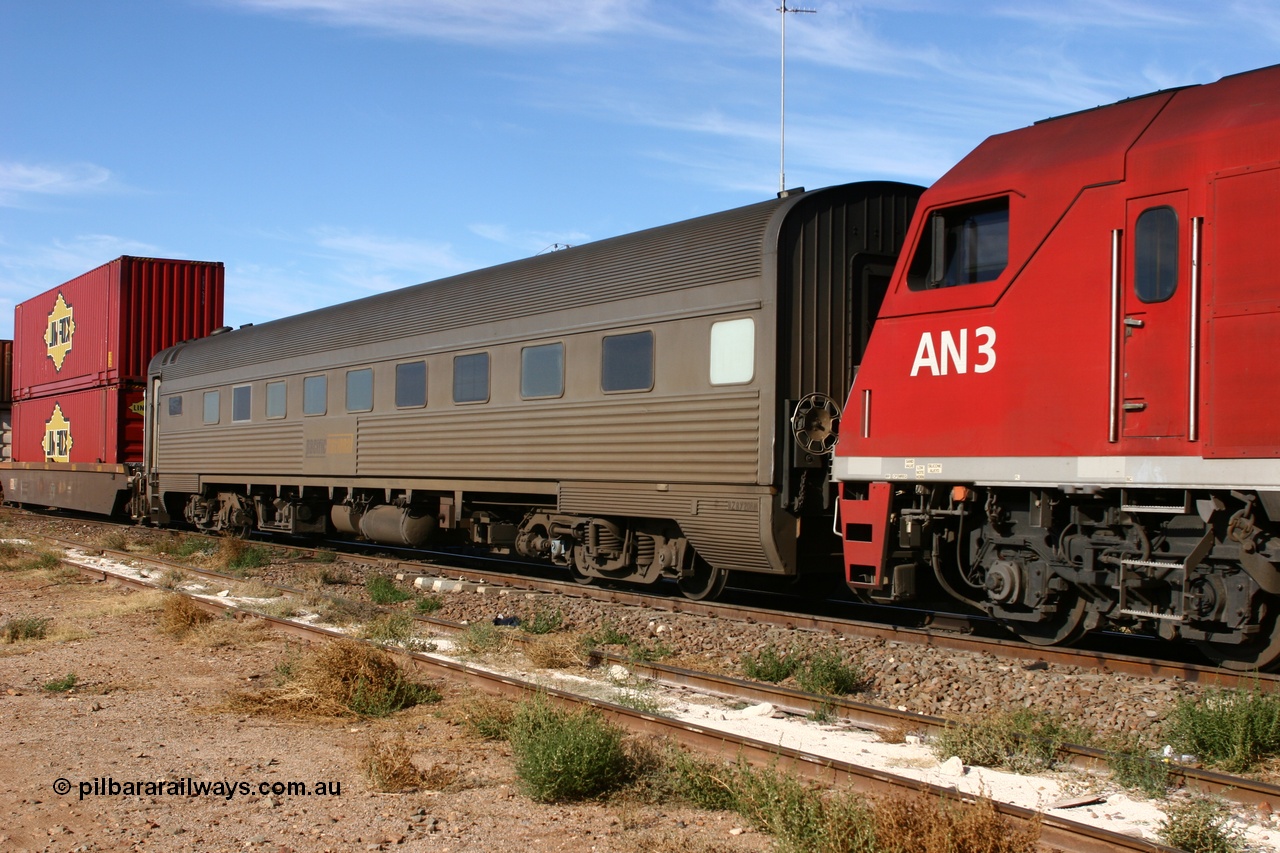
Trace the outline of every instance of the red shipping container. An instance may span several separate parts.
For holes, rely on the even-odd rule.
[[[7,403],[13,399],[13,386],[12,382],[13,376],[13,342],[9,340],[0,340],[0,403]]]
[[[141,462],[143,451],[143,391],[141,387],[108,386],[76,391],[62,392],[49,396],[13,402],[12,410],[13,432],[13,461],[29,463],[110,463]]]
[[[136,382],[145,384],[148,363],[158,351],[181,341],[204,337],[223,324],[224,267],[222,263],[142,258],[123,256],[16,306],[13,360],[13,397],[18,400],[47,396],[53,392]]]

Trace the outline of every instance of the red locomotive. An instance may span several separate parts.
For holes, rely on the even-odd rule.
[[[848,586],[877,602],[910,601],[927,581],[1002,621],[1033,643],[1066,643],[1091,630],[1110,628],[1194,641],[1212,658],[1233,669],[1264,667],[1280,659],[1280,402],[1280,363],[1269,350],[1280,328],[1280,65],[1064,116],[987,139],[923,195],[844,411],[833,474],[840,483],[839,520]]]

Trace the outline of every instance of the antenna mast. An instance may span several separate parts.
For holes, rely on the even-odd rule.
[[[785,70],[785,51],[786,13],[816,13],[815,9],[787,7],[786,0],[783,0],[782,4],[776,11],[780,13],[782,21],[781,32],[781,95],[780,118],[780,163],[779,194],[786,192],[785,171],[785,111],[786,93]]]

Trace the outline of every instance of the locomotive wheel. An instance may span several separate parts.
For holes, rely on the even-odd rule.
[[[1267,631],[1262,638],[1252,643],[1240,644],[1232,644],[1205,642],[1196,643],[1201,652],[1216,665],[1228,670],[1237,671],[1268,671],[1275,670],[1280,659],[1280,619],[1273,615],[1264,620],[1264,627]]]
[[[1059,610],[1050,619],[1038,622],[1007,621],[1005,625],[1022,639],[1030,644],[1047,646],[1068,644],[1077,640],[1085,633],[1084,622],[1086,611],[1086,601],[1078,595],[1064,596],[1059,597]]]
[[[678,579],[677,584],[680,590],[685,597],[696,601],[717,599],[727,584],[728,570],[715,568],[700,557],[695,556],[694,574]]]

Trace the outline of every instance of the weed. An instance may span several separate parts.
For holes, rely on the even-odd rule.
[[[128,550],[129,542],[129,538],[122,530],[110,530],[101,534],[97,539],[97,543],[100,548],[107,550],[123,552]]]
[[[282,595],[281,590],[256,580],[252,580],[248,582],[239,584],[236,589],[236,597],[256,599],[267,599],[276,598]]]
[[[320,621],[335,625],[344,625],[376,618],[378,614],[376,609],[365,603],[351,600],[341,596],[318,593],[310,593],[302,600],[305,606],[315,611]]]
[[[800,664],[800,657],[792,650],[781,650],[771,642],[758,652],[744,655],[741,661],[742,672],[747,678],[772,683],[778,683],[793,675]]]
[[[46,617],[25,616],[27,617],[14,617],[6,621],[0,628],[0,634],[6,644],[10,644],[24,641],[46,639],[51,622],[51,618]]]
[[[160,549],[162,553],[167,553],[177,557],[186,558],[199,554],[211,554],[214,550],[214,546],[211,541],[203,537],[191,536],[184,536]]]
[[[508,700],[484,694],[476,694],[465,698],[457,707],[453,718],[473,735],[486,740],[502,740],[507,738],[515,715],[516,705]]]
[[[439,701],[441,695],[434,687],[409,681],[388,653],[352,639],[340,639],[327,644],[288,666],[283,685],[256,693],[238,695],[230,701],[233,708],[240,711],[302,717],[339,716],[381,717],[415,705]]]
[[[386,738],[370,737],[363,747],[360,763],[373,790],[383,792],[402,792],[415,790],[421,786],[423,774],[412,762],[413,751],[409,746],[403,734],[399,733]]]
[[[295,600],[283,596],[269,599],[259,599],[252,604],[252,609],[265,615],[283,619],[293,618],[298,615],[298,606]]]
[[[633,778],[635,769],[623,744],[623,732],[593,709],[563,710],[552,706],[545,696],[539,695],[520,703],[516,710],[509,732],[517,773],[527,793],[538,802],[560,802],[580,800],[601,796],[616,790]]]
[[[610,621],[606,621],[595,631],[584,634],[581,641],[584,646],[590,649],[602,646],[615,645],[631,646],[636,645],[636,641],[628,634],[619,630]]]
[[[1229,810],[1221,801],[1197,797],[1180,803],[1172,804],[1166,809],[1166,816],[1158,828],[1158,835],[1163,844],[1193,853],[1234,853],[1245,849],[1242,832],[1232,825]]]
[[[201,623],[193,628],[182,637],[183,642],[210,649],[219,648],[241,648],[265,641],[268,637],[268,630],[265,624],[258,620],[237,620],[233,618],[220,618]]]
[[[559,608],[553,611],[539,609],[523,620],[520,625],[521,630],[527,633],[535,635],[545,635],[557,630],[563,625],[563,614]]]
[[[271,561],[271,552],[263,547],[249,543],[242,539],[234,537],[225,537],[220,540],[217,553],[217,561],[226,571],[243,576],[251,570],[269,565]]]
[[[193,599],[183,595],[172,595],[166,600],[159,618],[159,628],[161,632],[180,639],[184,637],[196,628],[213,620],[212,615],[199,607]]]
[[[969,724],[952,725],[932,737],[930,746],[939,760],[956,756],[969,765],[1007,768],[1017,773],[1033,773],[1052,767],[1063,743],[1068,741],[1083,742],[1088,739],[1085,732],[1068,728],[1057,717],[1028,709],[1022,709],[1011,713],[1001,714]]]
[[[168,568],[158,581],[158,585],[162,588],[170,590],[174,590],[186,583],[187,579],[186,573],[175,567]]]
[[[858,690],[866,680],[866,676],[861,666],[852,661],[846,660],[838,649],[830,648],[820,648],[807,654],[796,673],[797,684],[806,692],[829,696],[843,696]]]
[[[986,853],[1029,853],[1039,849],[1039,825],[1014,827],[998,813],[992,800],[983,798],[971,803],[955,800],[938,801],[924,796],[886,798],[875,801],[874,826],[875,844],[870,848],[882,853],[938,853],[957,851],[982,851]]]
[[[366,580],[365,586],[372,602],[378,605],[387,605],[402,602],[412,597],[410,593],[397,587],[393,580],[383,575],[371,574]]]
[[[1280,754],[1280,695],[1263,691],[1258,685],[1249,690],[1208,690],[1197,699],[1183,699],[1178,701],[1166,725],[1167,735],[1176,751],[1197,755],[1205,763],[1232,773],[1247,772],[1266,759]]]
[[[73,689],[78,682],[78,676],[74,673],[69,673],[61,678],[49,681],[43,685],[43,689],[50,692],[67,692]]]
[[[563,633],[537,636],[531,638],[524,646],[524,656],[536,667],[547,669],[564,669],[585,665],[587,658],[581,654],[579,643],[573,638]]]
[[[317,550],[314,555],[313,559],[316,563],[325,564],[331,564],[335,562],[337,558],[337,553],[331,550]]]
[[[483,622],[470,624],[458,638],[458,647],[465,655],[478,656],[503,652],[509,649],[513,641],[508,630]]]
[[[444,600],[438,596],[432,595],[418,599],[415,605],[415,610],[421,614],[431,614],[436,612],[442,608],[444,604]]]
[[[49,551],[40,551],[29,558],[26,562],[25,568],[35,570],[44,570],[50,572],[54,572],[64,568],[61,555],[57,553]]]
[[[1104,746],[1108,754],[1108,765],[1116,782],[1127,789],[1140,791],[1150,797],[1162,797],[1167,793],[1170,783],[1169,766],[1164,762],[1151,756],[1149,752],[1142,749],[1140,741],[1136,736],[1117,737]]]
[[[365,624],[358,635],[363,639],[367,639],[380,645],[393,645],[404,646],[410,644],[414,636],[414,623],[412,617],[403,613],[395,613],[381,616]]]

